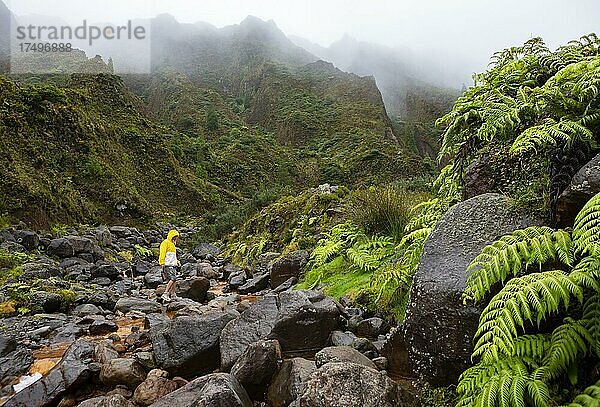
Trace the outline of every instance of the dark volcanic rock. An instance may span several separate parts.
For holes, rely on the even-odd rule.
[[[270,264],[269,268],[271,287],[275,288],[290,278],[294,277],[299,279],[303,272],[305,266],[308,262],[310,256],[307,251],[299,250],[285,255],[279,259]]]
[[[60,362],[44,377],[15,395],[7,401],[4,407],[24,407],[53,405],[57,404],[64,394],[84,384],[92,377],[93,373],[90,363],[94,355],[94,344],[87,341],[81,340],[72,344],[66,352]]]
[[[201,302],[206,299],[206,295],[210,287],[210,282],[207,278],[201,277],[193,277],[186,279],[177,281],[177,288],[176,286],[177,293],[180,297],[187,298],[191,299],[197,302]]]
[[[15,238],[16,242],[20,244],[30,251],[35,250],[39,245],[40,241],[39,236],[35,233],[31,231],[24,230],[20,230],[15,233]]]
[[[273,376],[277,371],[283,359],[281,349],[277,340],[263,340],[250,345],[240,357],[231,369],[231,374],[236,377],[248,392],[253,400],[263,400],[264,396]]]
[[[11,381],[27,372],[34,361],[31,351],[25,347],[8,353],[4,356],[0,358],[0,385],[7,385]]]
[[[379,334],[385,333],[386,327],[387,327],[385,322],[382,318],[374,317],[363,320],[358,324],[357,329],[357,335],[370,338],[377,338]]]
[[[405,324],[405,340],[409,347],[409,358],[411,370],[435,386],[446,386],[456,382],[460,373],[471,365],[472,340],[482,308],[478,306],[464,306],[461,297],[467,280],[466,267],[481,251],[487,245],[506,234],[531,225],[530,220],[513,212],[509,207],[507,198],[498,194],[483,194],[458,204],[451,208],[438,223],[426,242],[410,293],[410,303],[407,310]]]
[[[241,294],[245,294],[254,293],[263,290],[269,286],[270,276],[268,273],[263,273],[265,274],[258,275],[254,277],[238,288],[237,291]]]
[[[62,298],[59,294],[42,291],[35,291],[30,294],[30,300],[33,305],[39,307],[45,311],[43,312],[51,313],[56,312],[60,310],[62,305]]]
[[[277,299],[275,296],[267,296],[253,305],[241,314],[241,316],[227,324],[221,333],[220,343],[221,359],[221,368],[227,371],[232,367],[238,358],[244,351],[251,344],[267,337],[271,331],[278,314]]]
[[[47,249],[48,254],[52,256],[56,256],[62,258],[73,257],[75,253],[74,249],[70,242],[65,238],[60,238],[56,239],[53,239]]]
[[[194,375],[204,374],[217,368],[220,362],[219,345],[219,336],[226,324],[235,318],[236,314],[225,312],[216,312],[198,316],[188,316],[176,318],[150,331],[155,358],[159,367],[173,374],[188,377]]]
[[[212,406],[217,407],[252,407],[252,402],[244,389],[237,380],[231,375],[224,373],[214,373],[196,379],[179,389],[167,395],[150,406],[155,407],[175,407],[204,406],[208,407]]]
[[[277,407],[286,407],[298,397],[301,395],[304,389],[303,384],[312,372],[316,370],[315,362],[300,358],[292,358],[294,359],[285,360],[274,378],[268,390],[268,401],[270,406]]]
[[[600,192],[600,154],[598,154],[577,172],[570,184],[561,194],[558,199],[557,206],[557,220],[559,224],[564,227],[572,226],[576,216],[586,203],[590,199],[596,194]]]
[[[132,297],[126,297],[118,300],[115,306],[115,311],[120,311],[124,313],[131,311],[138,311],[147,314],[153,313],[157,313],[161,312],[161,305],[157,302],[145,299]]]
[[[300,407],[345,407],[350,406],[373,407],[411,407],[417,405],[414,396],[385,375],[374,369],[362,365],[350,363],[328,363],[311,374],[304,384],[304,389],[301,396],[294,405]]]
[[[229,370],[248,345],[261,339],[274,339],[278,340],[284,352],[319,350],[326,346],[331,333],[340,325],[340,312],[335,302],[318,291],[287,291],[276,295],[269,295],[251,306],[238,318],[228,324],[221,334],[221,366],[223,370]]]
[[[6,356],[9,353],[15,350],[17,345],[15,338],[11,336],[7,336],[3,334],[0,334],[0,357]]]
[[[96,320],[89,326],[89,333],[92,335],[105,335],[118,330],[118,326],[113,321],[105,320]]]

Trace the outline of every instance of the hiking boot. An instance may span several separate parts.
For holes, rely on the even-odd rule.
[[[171,301],[171,297],[166,293],[164,293],[160,298],[163,302],[167,302]]]

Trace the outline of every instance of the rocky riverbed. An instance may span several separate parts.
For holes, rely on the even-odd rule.
[[[1,289],[0,352],[1,404],[5,406],[80,406],[85,407],[182,406],[408,406],[417,405],[413,389],[403,381],[392,380],[387,372],[388,362],[382,354],[393,345],[389,324],[379,317],[367,315],[347,301],[338,302],[320,292],[292,289],[309,254],[299,251],[282,257],[277,253],[264,253],[255,269],[237,267],[222,257],[219,248],[210,244],[201,244],[190,250],[180,249],[181,271],[177,293],[180,298],[164,303],[158,299],[164,290],[160,270],[156,263],[156,250],[168,227],[145,231],[119,226],[64,230],[61,238],[16,227],[0,231],[0,245],[5,252],[27,254],[19,268],[8,272]],[[180,230],[184,244],[195,231],[191,228]]]

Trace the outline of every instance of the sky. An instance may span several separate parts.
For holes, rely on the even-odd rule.
[[[149,18],[161,13],[173,14],[180,22],[204,21],[220,27],[238,23],[250,14],[266,20],[273,19],[285,33],[302,37],[326,47],[346,34],[358,39],[391,47],[408,48],[416,54],[430,55],[435,53],[451,61],[464,63],[464,70],[471,73],[483,70],[494,52],[515,45],[519,45],[531,37],[540,36],[553,48],[591,32],[600,33],[600,0],[361,0],[161,0],[8,0],[7,5],[17,15],[37,14],[58,15],[70,23],[75,24],[84,18],[101,22],[117,22],[135,18]]]

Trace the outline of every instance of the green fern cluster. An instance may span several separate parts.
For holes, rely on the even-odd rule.
[[[532,227],[514,232],[486,247],[467,268],[469,275],[464,295],[465,301],[480,301],[502,284],[500,291],[493,296],[481,315],[472,357],[480,362],[462,374],[457,390],[460,396],[459,406],[553,406],[552,383],[568,379],[574,389],[581,381],[581,370],[589,358],[600,360],[600,193],[587,203],[578,215],[572,230],[555,230],[545,227]],[[593,386],[577,397],[571,405],[598,405],[598,388]],[[564,316],[562,323],[549,330],[549,317]],[[539,332],[530,334],[537,328]]]
[[[555,147],[568,148],[578,141],[593,146],[597,143],[600,123],[600,105],[598,97],[600,90],[600,40],[594,33],[551,52],[539,37],[526,42],[522,47],[514,47],[494,55],[491,68],[486,72],[474,76],[475,85],[469,89],[457,100],[452,111],[439,119],[437,123],[445,128],[442,138],[440,159],[449,158],[452,165],[446,171],[446,177],[457,186],[468,163],[479,149],[493,141],[509,144],[512,154],[541,153]]]

